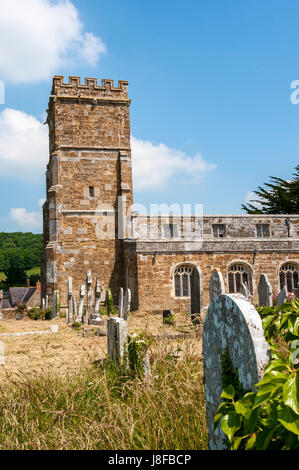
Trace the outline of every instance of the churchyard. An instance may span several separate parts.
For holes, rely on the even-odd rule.
[[[68,282],[68,308],[65,315],[57,308],[59,295],[54,292],[52,320],[4,319],[0,322],[0,340],[2,359],[0,370],[0,449],[160,449],[204,450],[209,449],[294,449],[298,447],[298,353],[299,334],[298,329],[299,301],[292,298],[284,287],[273,304],[272,288],[266,275],[261,276],[258,284],[259,306],[253,306],[247,285],[242,283],[239,294],[226,294],[222,274],[214,269],[210,279],[210,304],[204,318],[192,318],[189,312],[174,313],[167,310],[160,314],[144,312],[130,312],[130,290],[120,290],[118,306],[109,303],[109,291],[107,295],[107,312],[100,310],[96,288],[94,297],[87,285],[87,310],[78,307],[72,295],[72,282]],[[42,299],[42,308],[47,309],[49,299]],[[110,308],[113,315],[107,316]],[[86,291],[82,288],[82,298]]]

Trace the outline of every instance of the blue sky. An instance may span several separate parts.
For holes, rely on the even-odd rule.
[[[299,78],[299,42],[298,23],[299,5],[296,0],[253,0],[249,2],[233,0],[180,0],[134,0],[106,2],[99,0],[52,1],[48,0],[1,0],[0,25],[0,78],[5,84],[5,103],[0,106],[0,231],[41,231],[40,207],[45,196],[46,126],[42,126],[53,74],[128,80],[131,104],[131,123],[135,193],[135,202],[144,204],[157,203],[202,203],[206,214],[241,214],[241,205],[249,193],[268,180],[270,175],[289,178],[298,162],[299,146],[299,106],[291,103],[291,83]],[[142,175],[145,167],[147,178]]]

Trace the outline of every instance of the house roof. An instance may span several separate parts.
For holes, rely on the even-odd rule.
[[[30,299],[34,293],[35,293],[36,289],[35,287],[10,287],[9,290],[9,297],[10,303],[12,307],[15,307],[22,303],[26,304]],[[3,301],[4,304],[4,300],[7,300],[5,298]],[[4,305],[3,308],[5,308]]]

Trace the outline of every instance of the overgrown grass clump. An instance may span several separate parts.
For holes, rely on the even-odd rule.
[[[141,450],[187,450],[207,448],[202,368],[199,357],[188,351],[181,360],[177,361],[164,354],[155,352],[152,356],[152,377],[150,381],[137,378],[129,378],[109,364],[101,368],[94,366],[83,369],[75,375],[67,377],[53,376],[42,374],[34,378],[28,377],[14,383],[10,381],[0,384],[0,449],[46,450],[50,449]]]

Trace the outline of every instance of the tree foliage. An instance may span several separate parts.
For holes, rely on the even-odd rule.
[[[42,234],[22,233],[23,232],[10,233],[4,233],[3,231],[0,235],[0,272],[4,272],[7,278],[6,283],[7,287],[15,285],[21,285],[26,283],[26,271],[36,266],[40,266],[40,258],[42,251]]]
[[[296,165],[295,172],[291,180],[289,181],[276,177],[270,177],[271,183],[265,183],[265,188],[260,187],[255,191],[253,191],[257,198],[246,205],[242,204],[242,209],[246,211],[249,214],[299,214],[299,165]]]

